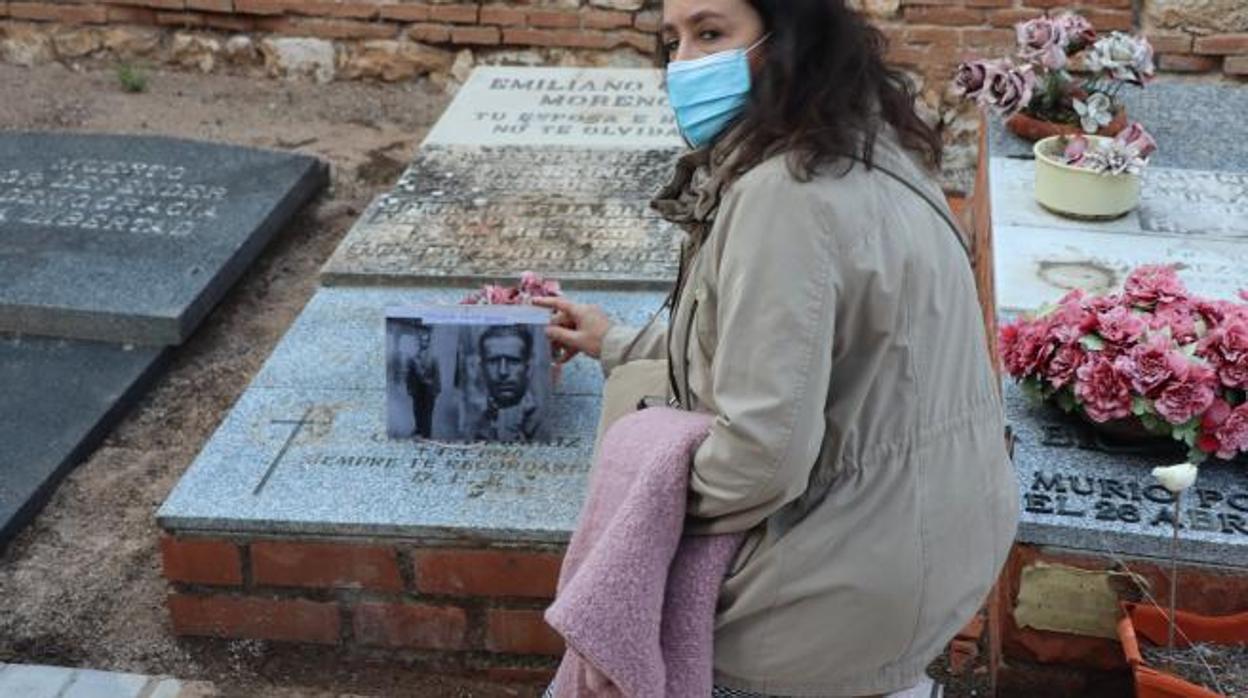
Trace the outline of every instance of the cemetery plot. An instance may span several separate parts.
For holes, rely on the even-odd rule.
[[[282,225],[329,180],[326,166],[312,157],[160,137],[11,132],[0,134],[0,310],[0,331],[150,345],[177,344],[184,340]]]

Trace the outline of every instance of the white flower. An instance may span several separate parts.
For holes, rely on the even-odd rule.
[[[1105,73],[1113,79],[1124,81],[1139,85],[1154,75],[1153,49],[1146,39],[1138,38],[1119,32],[1114,32],[1108,36],[1098,39],[1087,54],[1087,65],[1092,71]]]
[[[1183,463],[1177,465],[1153,468],[1152,475],[1171,493],[1180,493],[1196,482],[1199,468],[1191,463]]]
[[[1086,133],[1094,134],[1102,127],[1111,123],[1113,119],[1113,104],[1109,97],[1103,93],[1098,92],[1092,94],[1086,102],[1078,99],[1073,100],[1073,106],[1080,118],[1081,126]]]

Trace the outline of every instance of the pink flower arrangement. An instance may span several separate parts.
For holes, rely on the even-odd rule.
[[[1124,84],[1142,86],[1155,75],[1154,51],[1147,39],[1116,32],[1100,37],[1086,17],[1070,12],[1047,14],[1015,24],[1018,66],[1008,58],[972,61],[960,64],[953,82],[954,92],[1003,116],[1010,116],[1021,111],[1045,120],[1079,125],[1085,132],[1094,133],[1111,122],[1118,108],[1117,95]],[[1079,79],[1071,75],[1072,64],[1083,72]]]
[[[507,305],[530,304],[534,298],[561,296],[560,282],[552,279],[546,279],[533,272],[524,272],[516,286],[486,285],[480,290],[471,293],[462,300],[460,304],[471,305]]]
[[[1004,325],[1000,331],[1000,354],[1005,369],[1028,392],[1097,423],[1134,418],[1157,435],[1167,435],[1188,445],[1193,462],[1212,455],[1226,460],[1248,452],[1248,293],[1239,293],[1244,302],[1206,299],[1190,294],[1172,266],[1152,265],[1139,267],[1129,275],[1121,292],[1097,296],[1074,290],[1051,307]]]
[[[1055,150],[1060,152],[1060,162],[1101,174],[1114,175],[1126,173],[1139,175],[1147,165],[1150,158],[1157,148],[1156,140],[1137,122],[1133,122],[1119,133],[1113,140],[1095,146],[1084,134],[1060,139]]]

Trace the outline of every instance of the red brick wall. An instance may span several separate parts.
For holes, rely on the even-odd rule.
[[[1119,673],[1127,665],[1117,640],[1046,631],[1019,627],[1012,614],[1022,585],[1022,569],[1040,562],[1095,571],[1127,572],[1137,577],[1158,604],[1169,604],[1170,563],[1154,559],[1122,558],[1016,543],[1002,574],[1002,645],[1012,665],[1024,672],[1028,666],[1062,666],[1072,670],[1067,677],[1076,682],[1091,682],[1101,673]],[[1211,616],[1248,611],[1248,579],[1241,569],[1194,566],[1182,563],[1179,567],[1178,608]],[[1082,688],[1054,694],[1064,696],[1093,696],[1091,689]],[[1132,602],[1131,584],[1124,584],[1118,596]]]
[[[652,52],[659,18],[655,0],[582,0],[579,8],[536,3],[456,2],[430,4],[400,0],[99,0],[49,1],[0,0],[0,18],[70,24],[107,24],[150,25],[347,40],[362,39],[408,39],[449,48],[530,47],[581,49],[629,49],[641,53]],[[1055,7],[1077,9],[1102,30],[1139,30],[1152,0],[1145,0],[1142,10],[1134,10],[1130,0],[861,0],[892,41],[891,60],[943,83],[957,62],[971,56],[1004,54],[1013,48],[1013,24]],[[1147,30],[1158,49],[1162,70],[1248,76],[1248,33],[1205,33],[1199,36],[1178,30]]]
[[[542,620],[542,612],[553,597],[561,558],[558,547],[432,547],[416,542],[345,541],[259,538],[179,537],[164,535],[160,544],[165,575],[171,584],[167,604],[175,634],[350,646],[383,650],[416,650],[440,655],[440,670],[471,672],[501,681],[548,680],[563,648],[561,640]]]

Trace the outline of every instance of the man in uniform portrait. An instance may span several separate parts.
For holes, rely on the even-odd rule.
[[[424,438],[430,438],[432,434],[432,427],[435,404],[441,389],[441,375],[438,361],[431,350],[432,338],[432,327],[425,325],[417,325],[416,330],[417,347],[413,356],[406,361],[405,380],[407,391],[411,397],[414,420],[414,435]]]

